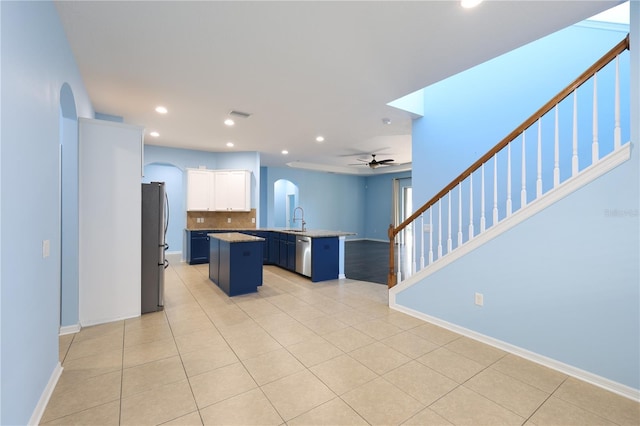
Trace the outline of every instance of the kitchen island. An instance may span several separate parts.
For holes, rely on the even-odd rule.
[[[262,285],[262,271],[264,238],[236,232],[228,232],[226,233],[212,233],[208,234],[210,246],[209,251],[209,278],[229,296],[233,296],[250,293],[257,292],[258,286]]]
[[[203,263],[209,263],[211,239],[217,236],[232,233],[239,233],[251,236],[260,237],[263,241],[261,256],[263,265],[275,265],[308,277],[314,282],[345,278],[344,271],[344,245],[346,236],[356,235],[352,232],[312,229],[308,230],[294,229],[270,228],[218,229],[210,228],[204,229],[186,228],[187,260],[190,264]],[[212,280],[217,283],[217,275]],[[306,243],[307,247],[301,247]]]

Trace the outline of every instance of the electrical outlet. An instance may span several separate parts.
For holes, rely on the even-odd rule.
[[[483,306],[483,294],[479,293],[475,293],[475,304],[479,306]]]
[[[227,223],[231,223],[231,218],[227,218]]]
[[[423,227],[423,232],[426,233],[430,233],[431,231],[431,226],[428,224],[424,224]]]
[[[42,243],[42,257],[45,258],[49,257],[50,255],[50,240],[43,240]]]
[[[254,218],[252,218],[252,223],[254,223],[255,225],[256,219]]]

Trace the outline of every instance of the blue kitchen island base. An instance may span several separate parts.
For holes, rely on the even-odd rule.
[[[256,292],[258,287],[262,285],[263,273],[263,238],[237,233],[218,233],[209,235],[210,245],[209,278],[229,296],[233,296]]]

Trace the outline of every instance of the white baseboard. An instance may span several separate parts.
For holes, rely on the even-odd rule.
[[[81,328],[80,324],[74,324],[76,325],[65,326],[61,326],[59,330],[59,336],[78,333],[81,329]]]
[[[635,401],[640,402],[640,389],[635,389],[628,386],[597,375],[581,369],[530,351],[508,343],[482,334],[429,315],[414,310],[395,303],[395,297],[390,298],[389,303],[389,307],[393,309],[423,320],[480,342],[497,348],[520,357],[589,383],[604,389]]]
[[[180,251],[170,251],[172,252],[167,251],[165,254],[166,259],[170,262],[168,263],[178,264],[184,261],[182,257],[182,252]]]
[[[95,319],[88,321],[81,321],[81,327],[87,327],[92,326],[109,323],[134,318],[140,317],[141,315],[139,312],[135,313],[126,314],[122,316],[114,318]]]
[[[28,425],[39,425],[41,419],[44,413],[53,392],[62,373],[63,369],[59,361],[55,367],[45,388],[42,393],[40,398],[28,423]]]

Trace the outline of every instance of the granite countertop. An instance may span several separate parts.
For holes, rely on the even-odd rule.
[[[303,236],[314,238],[329,237],[335,237],[356,235],[355,232],[329,230],[308,229],[303,231],[288,228],[235,228],[231,229],[225,228],[212,228],[200,229],[186,228],[187,231],[230,231],[222,234],[233,233],[237,233],[255,231],[263,231],[278,232]],[[219,233],[214,234],[217,236],[222,235]]]
[[[227,232],[225,233],[212,233],[208,234],[209,237],[217,239],[231,243],[244,242],[250,242],[263,241],[266,239],[259,237],[253,236],[237,232]]]

